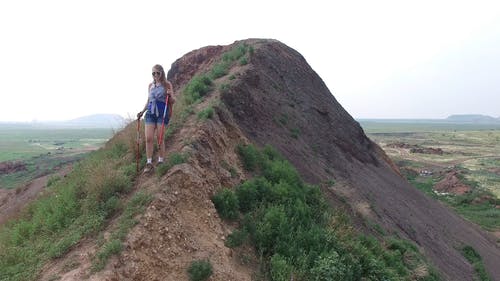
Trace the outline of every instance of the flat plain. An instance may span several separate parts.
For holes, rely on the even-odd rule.
[[[114,133],[111,129],[101,129],[51,128],[26,125],[10,125],[2,124],[0,127],[0,188],[12,189],[23,185],[33,179],[47,174],[60,168],[64,165],[75,161],[82,158],[87,153],[97,149],[103,145]]]
[[[381,146],[387,154],[398,167],[403,175],[416,187],[424,191],[430,196],[447,204],[466,218],[477,223],[486,229],[497,232],[500,230],[500,125],[472,124],[448,124],[417,122],[381,122],[361,121],[360,123],[368,137]]]

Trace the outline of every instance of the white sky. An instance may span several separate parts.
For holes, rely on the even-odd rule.
[[[274,1],[270,0],[236,1],[142,1],[1,0],[0,8],[0,121],[64,120],[97,113],[116,113],[125,117],[134,116],[143,106],[147,97],[147,86],[151,79],[151,67],[158,63],[168,69],[173,62],[189,51],[209,45],[225,45],[245,38],[270,38],[277,39],[300,52],[325,82],[338,100],[354,118],[443,118],[451,114],[475,113],[500,117],[500,1],[459,1],[455,0],[413,1]]]

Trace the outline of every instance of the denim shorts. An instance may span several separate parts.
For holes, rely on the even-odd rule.
[[[152,113],[148,110],[145,115],[145,123],[148,124],[157,124],[161,125],[163,122],[163,112],[164,111],[160,112],[158,117],[154,114]],[[165,126],[169,123],[168,111],[165,117],[165,121],[164,122]]]

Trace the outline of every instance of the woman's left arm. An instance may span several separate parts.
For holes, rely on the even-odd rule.
[[[167,86],[168,84],[167,89],[168,87],[167,92],[167,93],[169,96],[169,103],[173,104],[175,101],[174,94],[174,90],[173,86],[171,82],[167,80]]]

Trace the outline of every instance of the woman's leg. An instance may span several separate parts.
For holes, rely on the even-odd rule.
[[[153,155],[154,143],[154,133],[156,128],[156,124],[152,123],[146,123],[145,126],[146,149],[146,155],[149,163],[149,161],[151,161]]]
[[[162,139],[162,140],[159,146],[159,153],[158,155],[160,161],[160,159],[162,160],[164,159],[165,151],[165,139],[164,135],[162,138],[161,135],[161,129],[157,129],[157,137],[159,142],[160,140],[160,136]],[[161,124],[159,124],[158,127],[161,128]]]

